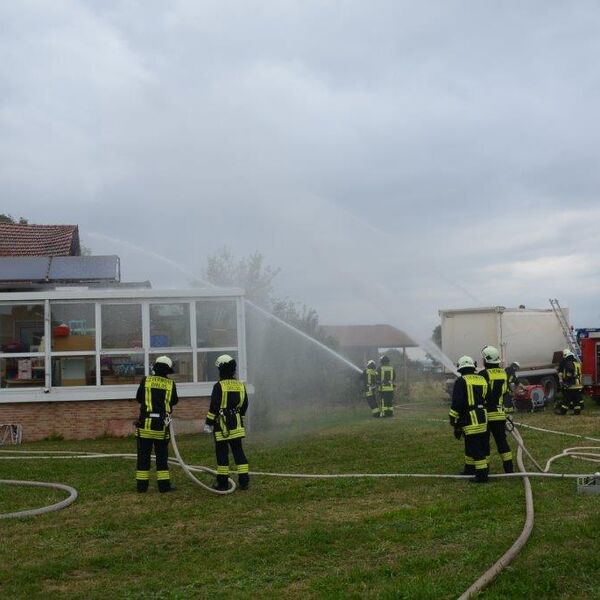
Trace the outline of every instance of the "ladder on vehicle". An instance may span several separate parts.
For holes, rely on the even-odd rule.
[[[566,320],[565,315],[559,303],[558,299],[549,299],[552,308],[561,326],[564,335],[570,349],[574,353],[578,360],[581,360],[581,349],[577,340],[576,336]]]

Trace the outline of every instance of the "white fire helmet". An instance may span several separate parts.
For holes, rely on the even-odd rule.
[[[159,356],[154,362],[154,364],[164,364],[170,368],[171,370],[173,367],[173,362],[168,356],[164,355],[163,356]]]
[[[481,354],[484,361],[490,364],[499,364],[501,361],[500,352],[495,346],[487,345],[482,349]]]
[[[475,368],[475,364],[473,360],[470,356],[464,356],[460,357],[457,364],[457,368],[459,371],[464,368]]]
[[[568,348],[567,348],[563,350],[563,358],[574,357],[574,353]]]
[[[216,359],[215,366],[218,368],[222,366],[235,360],[234,358],[229,355],[225,354],[222,355],[221,355]]]
[[[375,361],[371,360],[370,359],[367,363],[367,367],[369,367],[374,368],[376,365]]]

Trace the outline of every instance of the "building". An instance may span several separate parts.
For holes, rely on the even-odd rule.
[[[247,379],[243,290],[215,288],[175,290],[152,290],[146,284],[125,284],[121,283],[118,257],[79,256],[78,229],[38,229],[43,226],[20,225],[25,230],[36,227],[36,237],[24,236],[38,248],[56,252],[48,255],[25,254],[25,245],[15,238],[12,242],[21,255],[0,258],[0,424],[20,424],[24,441],[53,437],[76,439],[132,434],[139,407],[134,399],[141,376],[149,374],[154,360],[163,353],[172,357],[180,401],[175,412],[177,430],[183,432],[200,431],[209,405],[210,392],[219,375],[214,364],[218,354],[228,353],[238,360],[240,378]],[[4,238],[0,243],[0,252],[8,248]],[[1,235],[5,224],[0,224]]]
[[[378,324],[374,325],[359,325],[321,326],[325,333],[339,341],[339,352],[358,365],[364,365],[370,359],[377,360],[381,349],[400,349],[406,356],[406,348],[419,346],[404,332],[388,324]]]
[[[0,222],[0,256],[80,256],[81,254],[78,226],[74,225],[43,225]]]

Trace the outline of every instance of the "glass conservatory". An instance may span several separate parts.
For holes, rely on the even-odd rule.
[[[246,365],[243,290],[237,289],[193,289],[181,290],[64,288],[60,290],[0,294],[0,402],[17,402],[126,399],[134,396],[141,377],[148,374],[156,357],[166,354],[173,359],[175,373],[171,376],[177,383],[180,397],[208,397],[218,373],[213,363],[219,354],[228,353],[237,359],[240,378],[246,379]]]

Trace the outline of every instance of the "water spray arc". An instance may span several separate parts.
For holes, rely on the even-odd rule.
[[[274,321],[316,345],[323,350],[324,350],[357,372],[361,373],[363,369],[361,369],[343,356],[309,335],[269,312],[246,299],[244,299],[245,304],[260,313],[264,316]]]

